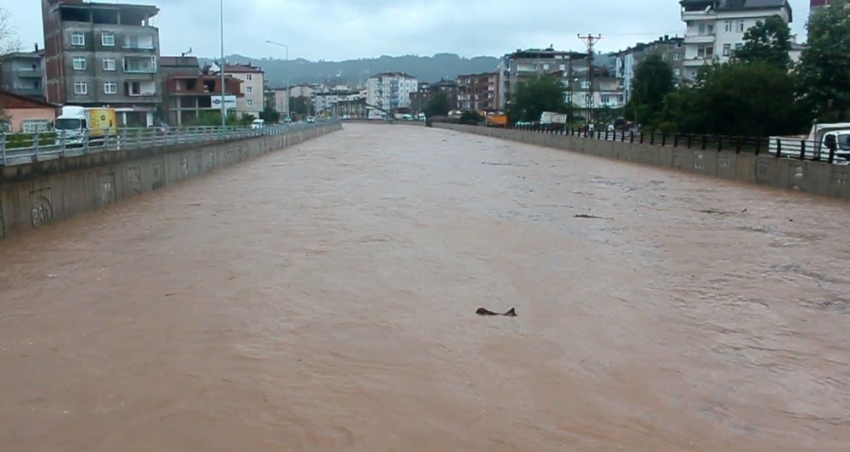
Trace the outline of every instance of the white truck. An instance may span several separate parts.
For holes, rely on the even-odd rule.
[[[541,114],[540,123],[542,125],[565,125],[569,119],[567,114],[552,112],[544,112]]]
[[[72,145],[83,144],[88,135],[90,142],[102,143],[107,135],[115,136],[117,132],[116,111],[111,108],[87,108],[79,106],[63,106],[60,115],[55,121],[55,129],[58,141],[64,139],[65,145]]]
[[[769,151],[772,155],[779,155],[783,157],[799,159],[802,153],[804,159],[811,160],[817,159],[824,160],[828,159],[830,151],[827,143],[834,139],[836,144],[834,163],[846,165],[850,163],[850,123],[825,123],[813,125],[809,135],[791,136],[770,136]]]

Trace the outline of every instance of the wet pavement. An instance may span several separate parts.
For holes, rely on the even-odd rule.
[[[849,204],[423,127],[353,124],[338,132],[0,244],[0,451],[244,451],[297,450],[548,451],[850,451],[850,241],[845,230],[850,221]],[[499,312],[515,306],[517,318],[475,316],[480,306]]]

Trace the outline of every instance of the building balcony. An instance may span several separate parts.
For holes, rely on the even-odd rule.
[[[718,18],[715,12],[706,12],[703,10],[698,11],[683,11],[681,14],[681,20],[685,22],[694,21],[714,21]]]
[[[123,69],[124,73],[145,74],[153,74],[157,73],[157,68],[156,59],[153,55],[148,57],[125,57],[123,60]]]
[[[35,78],[42,79],[43,73],[41,69],[24,68],[20,68],[15,70],[15,72],[19,78]]]
[[[686,34],[684,38],[685,44],[710,44],[715,42],[715,32],[705,33],[700,34],[698,33]]]
[[[683,65],[686,67],[697,67],[709,64],[715,59],[712,55],[708,57],[696,57],[690,58],[683,60]]]

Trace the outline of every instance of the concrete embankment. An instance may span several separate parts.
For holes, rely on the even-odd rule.
[[[784,189],[797,190],[813,194],[837,198],[850,199],[850,166],[835,165],[824,162],[779,158],[769,155],[758,155],[725,151],[690,149],[679,147],[602,140],[590,138],[505,129],[435,123],[434,127],[536,145],[577,152],[608,158],[675,169],[703,175]]]
[[[243,140],[209,144],[117,152],[103,152],[0,168],[0,241],[59,221],[127,199],[137,194],[151,191],[172,184],[270,152],[339,130],[341,124],[327,124],[304,130],[293,131],[283,135],[271,135]]]

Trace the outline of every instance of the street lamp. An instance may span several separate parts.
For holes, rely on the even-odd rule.
[[[225,67],[224,28],[224,0],[220,0],[220,20],[221,56],[220,66],[221,86],[221,121],[223,132],[224,132],[226,125],[226,100],[225,96],[226,92],[225,89]]]
[[[286,112],[288,116],[291,116],[290,107],[289,103],[291,102],[290,97],[289,82],[288,77],[285,83],[286,95],[287,99]],[[266,43],[279,46],[285,48],[285,62],[288,67],[288,45],[269,40],[266,40]]]

